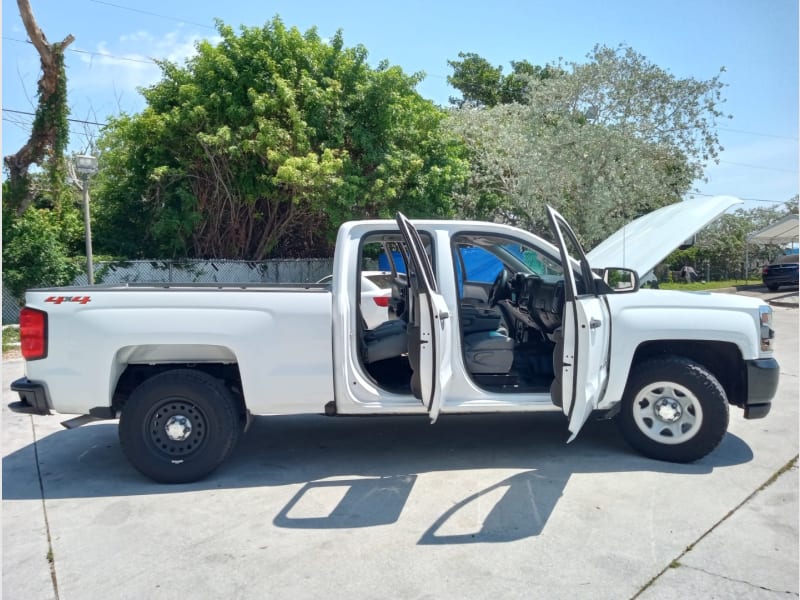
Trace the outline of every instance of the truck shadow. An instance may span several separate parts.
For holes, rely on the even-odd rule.
[[[572,474],[646,472],[703,475],[721,468],[748,463],[754,456],[744,440],[730,433],[712,454],[693,464],[681,465],[646,459],[627,447],[610,421],[590,421],[575,442],[566,446],[567,433],[563,417],[556,413],[533,415],[445,415],[432,427],[424,417],[390,417],[334,418],[310,415],[256,418],[230,459],[205,480],[191,484],[167,485],[153,483],[134,470],[123,456],[117,438],[116,423],[101,423],[51,434],[3,458],[3,500],[50,499],[109,497],[182,493],[206,490],[302,485],[286,504],[262,507],[274,516],[273,526],[295,529],[327,529],[373,527],[397,522],[404,508],[417,508],[407,501],[421,474],[440,473],[434,497],[426,493],[425,507],[433,501],[447,505],[420,538],[419,544],[448,544],[503,542],[539,535],[562,495]],[[452,471],[474,471],[465,487],[464,477],[453,478]]]

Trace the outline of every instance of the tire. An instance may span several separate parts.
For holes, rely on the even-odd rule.
[[[659,359],[652,359],[635,366],[626,388],[621,409],[616,419],[625,440],[635,449],[646,456],[659,460],[681,463],[693,462],[707,455],[719,445],[726,433],[729,420],[729,407],[725,392],[718,380],[704,367],[688,359],[673,356]]]
[[[777,291],[779,288],[779,284],[768,284],[767,287],[769,291]]]
[[[186,483],[202,479],[218,467],[234,448],[241,430],[237,404],[231,393],[221,381],[201,371],[183,369],[163,372],[145,381],[134,390],[123,408],[119,424],[119,437],[122,449],[130,463],[145,476],[162,483]]]

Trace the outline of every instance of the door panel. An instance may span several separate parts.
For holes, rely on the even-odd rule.
[[[574,439],[600,400],[607,384],[609,347],[609,311],[604,299],[597,297],[584,297],[567,304],[565,311],[564,334],[565,338],[564,357],[564,365],[562,374],[564,403],[563,408],[569,420],[570,442]]]
[[[412,389],[429,411],[431,421],[435,422],[440,411],[444,391],[449,383],[452,375],[451,356],[451,325],[450,312],[444,299],[438,292],[434,271],[417,231],[404,215],[397,213],[396,220],[409,250],[410,261],[409,268],[409,279],[411,307],[409,331],[414,333],[408,336],[410,345],[408,355],[414,374],[412,381]]]
[[[570,442],[574,439],[604,394],[608,376],[611,328],[610,313],[605,298],[597,293],[593,274],[583,251],[574,233],[568,224],[558,212],[548,206],[548,214],[560,251],[565,274],[565,305],[562,324],[564,340],[562,374],[562,409],[569,420]],[[567,247],[572,249],[577,256],[571,257]]]

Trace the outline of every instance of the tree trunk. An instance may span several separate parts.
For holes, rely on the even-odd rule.
[[[29,0],[17,0],[21,17],[29,38],[39,54],[42,71],[42,75],[38,83],[38,105],[34,125],[29,139],[17,153],[4,157],[4,161],[9,173],[9,183],[12,189],[22,189],[30,168],[34,164],[41,165],[47,156],[53,153],[58,132],[56,128],[47,124],[45,119],[39,119],[46,109],[47,104],[56,92],[61,91],[66,99],[66,90],[60,90],[62,61],[60,57],[67,46],[75,39],[70,33],[62,42],[50,44],[44,33],[39,27],[32,12]],[[17,198],[17,213],[22,214],[34,198],[28,190],[23,198]]]

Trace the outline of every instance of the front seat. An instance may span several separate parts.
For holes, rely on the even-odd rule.
[[[497,375],[509,373],[513,363],[514,355],[514,340],[500,332],[496,331],[483,331],[469,334],[464,336],[464,352],[468,371],[473,374],[488,374]]]
[[[469,298],[464,298],[461,302],[461,327],[463,335],[464,352],[468,371],[474,375],[496,375],[507,374],[512,367],[514,355],[514,340],[508,337],[500,327],[501,321],[501,316],[497,309],[490,307],[484,302]]]

